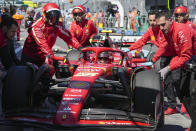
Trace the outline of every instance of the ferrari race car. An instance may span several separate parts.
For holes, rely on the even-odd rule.
[[[65,57],[54,57],[55,76],[51,79],[47,76],[51,65],[45,64],[38,68],[29,63],[27,66],[16,66],[11,68],[8,72],[4,83],[2,104],[3,108],[3,116],[0,122],[0,130],[5,131],[23,130],[27,129],[43,131],[41,130],[50,130],[54,131],[61,130],[123,130],[155,130],[163,125],[164,121],[163,104],[163,88],[161,82],[160,75],[150,66],[140,64],[147,60],[144,58],[133,58],[131,54],[118,49],[106,47],[88,47],[78,51],[74,50],[69,52]]]

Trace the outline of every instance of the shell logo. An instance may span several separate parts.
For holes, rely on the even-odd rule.
[[[98,123],[100,124],[104,124],[106,123],[102,121],[100,122]]]
[[[151,40],[154,41],[155,40],[155,36],[151,36]]]
[[[79,12],[79,8],[78,10],[76,7],[75,12]]]
[[[178,14],[181,10],[179,7],[177,10]]]
[[[78,34],[78,30],[76,30],[76,34]]]
[[[66,119],[66,114],[63,114],[62,117],[62,119]]]

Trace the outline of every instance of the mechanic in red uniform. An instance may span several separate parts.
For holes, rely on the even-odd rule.
[[[188,11],[187,7],[183,6],[180,6],[176,8],[174,13],[175,17],[175,21],[179,23],[183,23],[189,26],[191,30],[192,30],[194,35],[193,35],[192,39],[193,43],[193,59],[196,60],[195,56],[196,54],[196,27],[193,23],[188,20],[189,15],[189,11]],[[153,58],[154,63],[156,61],[157,61],[158,58],[159,60],[160,53],[162,55],[160,52],[159,55]]]
[[[189,12],[186,6],[180,6],[176,8],[174,13],[175,17],[175,21],[179,23],[183,23],[189,26],[190,28],[190,30],[192,30],[194,35],[193,36],[192,40],[193,42],[193,55],[191,59],[191,61],[195,61],[196,63],[196,27],[193,23],[188,20],[189,16]],[[180,89],[186,89],[181,91],[183,92],[180,93],[182,93],[181,96],[182,98],[185,94],[187,96],[188,94],[185,93],[189,93],[189,91],[184,91],[188,89],[189,88],[187,88],[190,82],[191,73],[187,72],[185,68],[185,70],[182,69],[182,74],[184,79],[181,79],[181,84],[182,82]],[[187,87],[185,88],[182,87]]]
[[[179,88],[180,79],[181,79],[180,70],[189,59],[191,58],[192,54],[192,40],[193,32],[191,32],[188,26],[184,24],[172,21],[167,11],[156,15],[156,21],[161,30],[164,34],[168,43],[168,45],[164,48],[160,48],[157,50],[160,55],[163,49],[163,52],[167,50],[167,47],[171,47],[176,53],[176,54],[173,58],[169,59],[166,60],[168,61],[164,63],[165,67],[160,70],[159,72],[164,81],[165,87],[165,92],[169,98],[174,102],[170,104],[168,110],[164,113],[169,114],[176,113],[176,103],[175,105],[176,99],[174,93],[174,88],[177,89]],[[156,55],[157,54],[153,55],[156,56]]]
[[[187,26],[191,28],[190,29],[193,33],[192,38],[193,46],[192,44],[193,51],[193,55],[191,59],[191,60],[196,61],[196,55],[195,57],[196,51],[196,28],[195,26],[192,22],[188,21],[189,12],[188,9],[184,6],[180,6],[176,8],[174,13],[175,17],[175,21],[179,23],[183,23],[187,25],[189,25]],[[190,90],[187,88],[182,88],[184,87],[188,87],[190,80],[190,76],[191,74],[185,70],[183,68],[181,71],[181,82],[180,82],[181,84],[179,89],[177,89],[179,94],[178,94],[180,99],[183,99],[183,97],[189,95],[189,91],[187,91],[187,89]],[[160,55],[160,51],[159,49],[159,54],[158,56],[154,55],[153,61],[156,61]]]
[[[58,36],[65,41],[68,45],[72,45],[74,48],[79,49],[81,46],[77,40],[76,38],[72,37],[69,31],[64,28],[64,27],[59,21],[60,16],[61,16],[59,7],[54,3],[48,3],[43,7],[42,12],[42,17],[33,23],[31,27],[27,30],[29,34],[25,41],[23,50],[22,55],[22,63],[29,62],[33,63],[39,66],[43,64],[47,55],[53,56],[52,48],[54,45]]]
[[[79,6],[75,6],[72,12],[74,20],[71,25],[70,27],[70,31],[73,37],[76,37],[79,42],[82,46],[82,47],[91,46],[90,41],[90,40],[93,36],[97,34],[97,29],[92,20],[87,20],[86,17],[86,11],[85,7],[81,6],[83,5],[77,5]]]
[[[179,23],[183,23],[189,26],[191,30],[192,29],[194,31],[193,40],[194,41],[193,46],[193,53],[194,57],[196,54],[196,27],[193,23],[188,20],[189,16],[189,12],[187,8],[188,7],[182,6],[180,6],[176,8],[174,13],[175,17],[175,21]],[[192,58],[195,60],[196,60],[196,58]]]
[[[191,72],[187,72],[185,68],[185,70],[182,69],[182,73],[181,74],[182,76],[180,90],[181,88],[180,97],[181,95],[181,99],[185,96],[189,97],[190,99],[189,103],[191,108],[188,110],[190,110],[190,114],[192,121],[191,126],[191,130],[196,130],[196,116],[195,109],[196,111],[195,102],[196,104],[195,100],[196,100],[195,92],[193,92],[191,91],[195,89],[191,89],[196,87],[190,87]],[[176,8],[174,13],[175,17],[175,21],[181,23],[183,23],[189,26],[190,28],[194,33],[192,40],[193,40],[193,55],[191,60],[196,62],[196,27],[193,23],[188,20],[189,16],[189,12],[186,6],[180,6]],[[188,88],[189,87],[191,88]]]
[[[156,24],[156,18],[155,20],[156,13],[155,11],[151,11],[148,15],[149,27],[145,34],[143,35],[141,39],[140,39],[130,46],[129,50],[131,51],[132,50],[139,49],[143,47],[148,41],[150,41],[155,45],[158,47],[160,47],[160,46],[164,48],[167,44],[167,42],[166,42],[162,32],[161,32],[159,27]],[[171,52],[171,48],[168,48],[168,50],[166,52],[165,51],[163,56],[167,56],[166,57],[175,55],[175,54],[172,50]]]
[[[3,68],[7,70],[7,68],[8,70],[11,66],[20,64],[20,62],[17,58],[15,53],[14,46],[15,41],[14,39],[17,31],[18,25],[16,21],[13,18],[9,17],[5,17],[2,21],[2,22],[0,26],[0,60],[2,63]]]
[[[164,49],[165,49],[168,44],[168,42],[169,36],[164,36],[163,32],[161,31],[160,30],[159,26],[157,26],[155,17],[156,17],[157,12],[150,12],[148,15],[149,25],[150,25],[148,30],[147,31],[142,37],[142,38],[135,42],[129,49],[130,50],[132,50],[140,48],[146,44],[149,40],[155,45],[159,48],[158,49],[154,55],[154,56],[155,57],[151,56],[150,61],[152,61],[154,63],[161,57],[160,63],[160,67],[161,69],[168,65],[168,64],[172,57],[176,55],[175,51],[169,46],[168,45],[167,50],[162,51]],[[165,110],[165,114],[171,114],[176,112],[176,110],[171,110],[172,108],[175,109],[177,105],[176,99],[173,88],[170,88],[167,86],[172,85],[172,81],[167,81],[165,85],[165,94],[164,94],[168,99],[169,108]],[[171,80],[175,81],[175,74],[178,74],[174,71],[168,75],[170,75],[170,79],[173,75],[174,79],[173,77]],[[177,71],[177,72],[181,73],[178,71]],[[161,51],[159,51],[160,49]]]

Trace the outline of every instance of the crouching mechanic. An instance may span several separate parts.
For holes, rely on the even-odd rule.
[[[70,32],[63,27],[59,21],[59,19],[61,15],[59,7],[54,3],[48,3],[43,7],[42,12],[42,17],[35,22],[28,30],[29,35],[28,36],[25,41],[22,53],[22,61],[23,63],[28,62],[30,62],[40,66],[44,63],[47,55],[53,56],[52,48],[54,45],[58,36],[62,39],[69,45],[73,46],[74,48],[79,49],[81,46],[77,40],[73,37],[71,36]]]
[[[86,19],[86,11],[85,7],[81,6],[83,5],[77,5],[79,6],[75,6],[72,12],[74,20],[71,25],[70,27],[70,31],[73,37],[75,37],[79,42],[82,46],[83,47],[91,46],[90,41],[92,37],[93,39],[93,36],[97,34],[97,29],[92,20],[90,20]]]
[[[174,91],[174,89],[178,90],[181,77],[180,74],[180,70],[189,59],[191,58],[192,54],[192,39],[193,33],[189,28],[187,25],[179,23],[172,21],[170,17],[168,12],[162,12],[164,13],[160,13],[156,16],[156,20],[157,24],[160,28],[164,34],[168,43],[166,47],[159,47],[156,53],[153,58],[153,62],[156,62],[162,53],[163,54],[168,48],[173,48],[173,49],[176,53],[176,55],[170,59],[168,59],[165,63],[165,67],[163,68],[159,71],[164,81],[165,86],[166,84],[165,92],[171,101],[171,102],[167,111],[167,115],[168,114],[176,113],[176,105],[177,105],[176,101],[176,97]],[[158,56],[157,54],[158,51]]]

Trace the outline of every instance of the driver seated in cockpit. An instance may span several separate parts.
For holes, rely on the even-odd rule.
[[[98,64],[111,64],[112,60],[111,61],[111,56],[109,52],[103,52],[99,54],[97,61]]]

